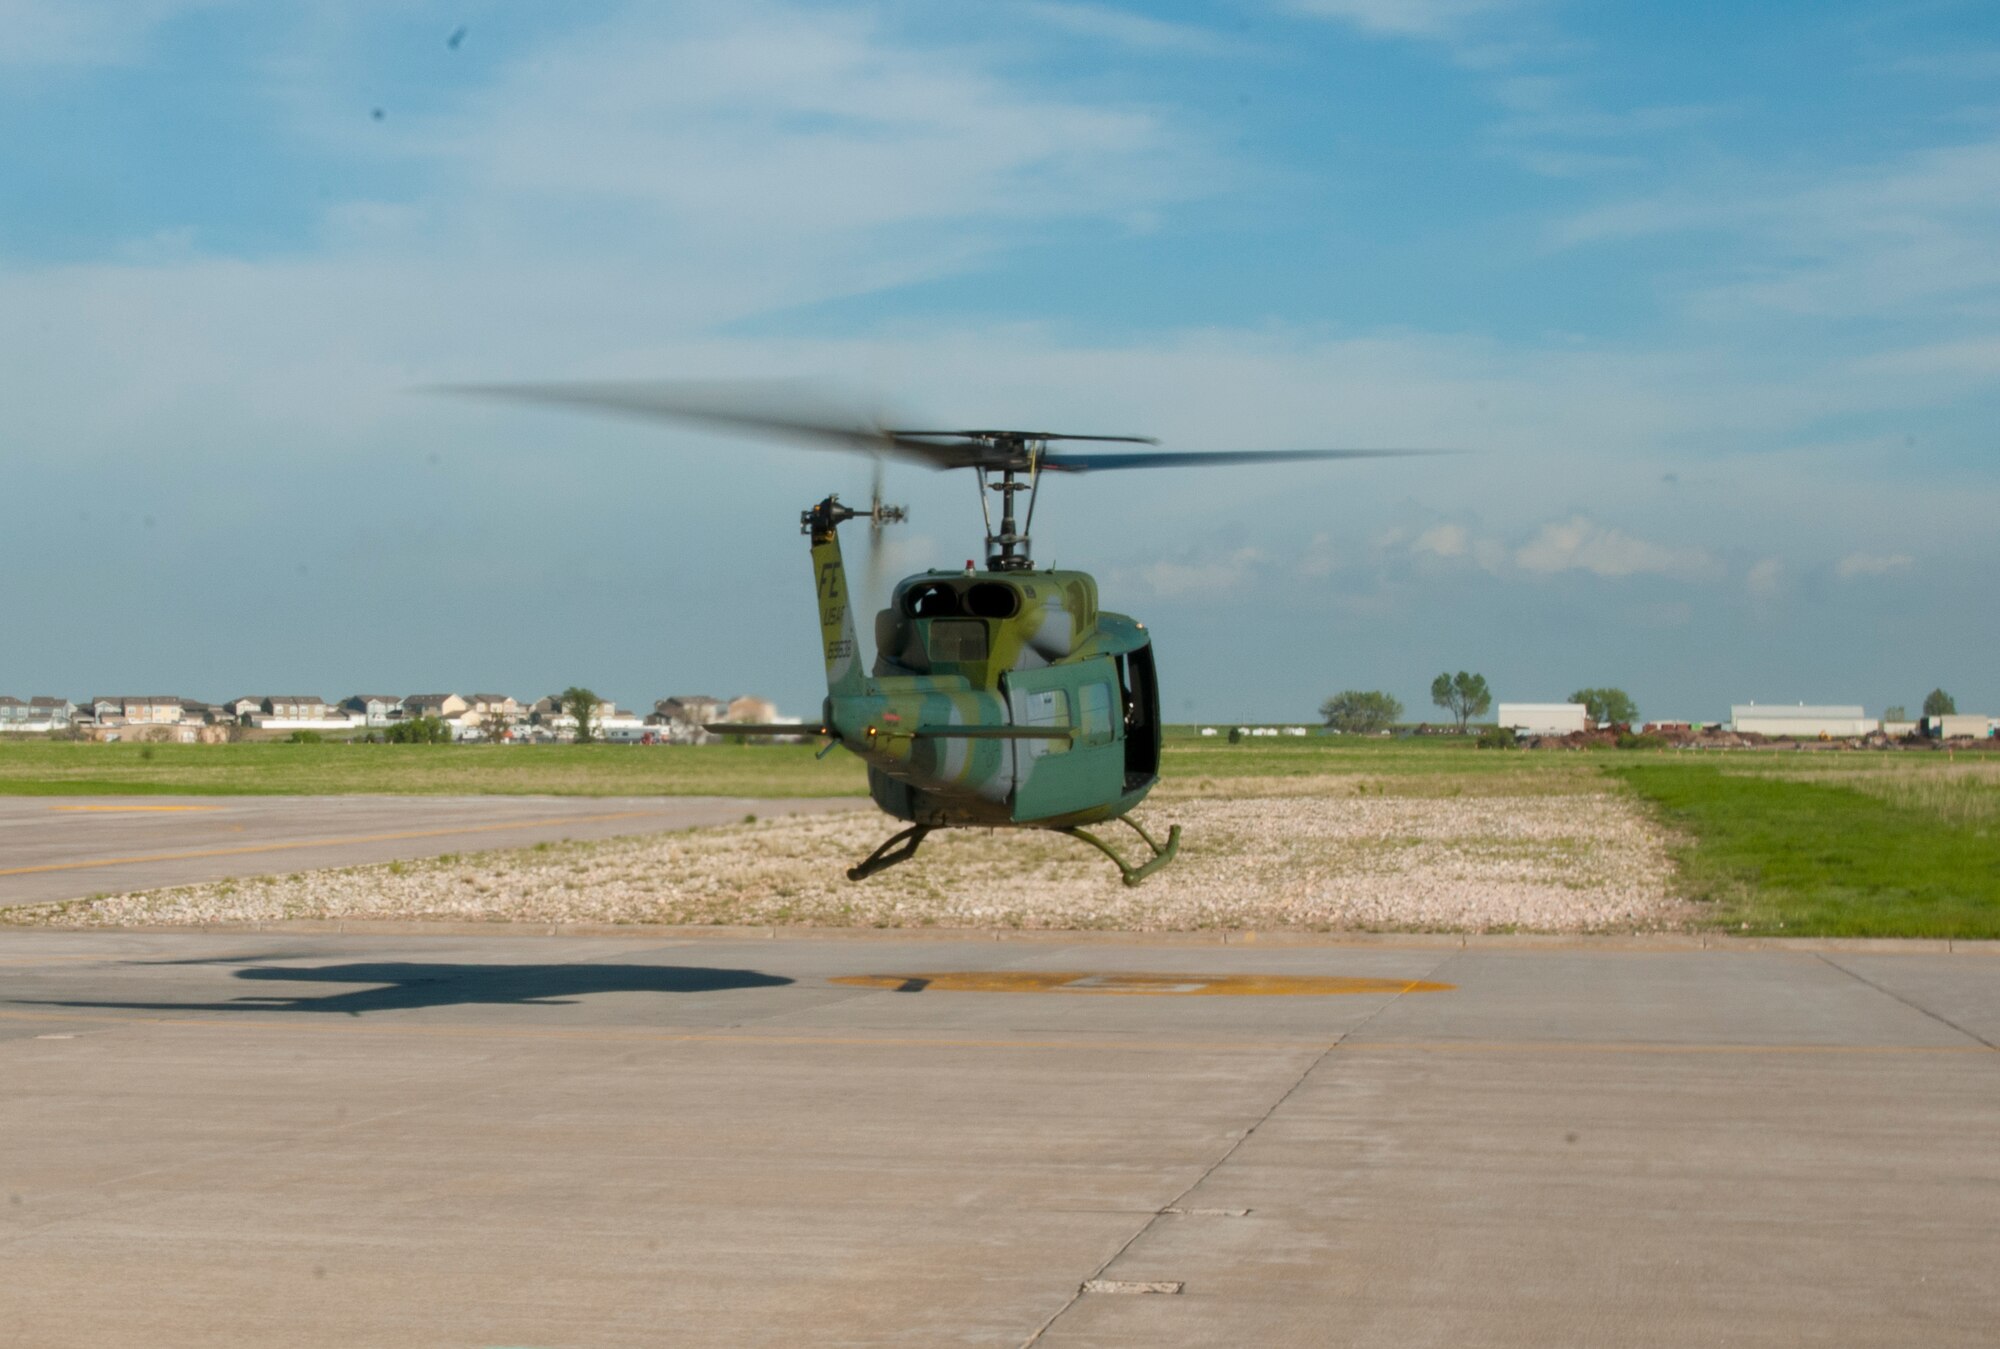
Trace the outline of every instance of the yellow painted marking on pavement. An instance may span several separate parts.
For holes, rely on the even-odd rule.
[[[1529,1041],[1497,1042],[1473,1041],[1372,1041],[1341,1043],[1339,1051],[1348,1055],[1365,1053],[1492,1054],[1752,1055],[1765,1054],[1811,1055],[1820,1054],[1860,1055],[1879,1054],[1989,1054],[2000,1052],[1983,1044],[1945,1045],[1744,1044],[1716,1044]]]
[[[216,805],[55,805],[48,808],[54,812],[75,813],[171,813],[216,811],[224,808]]]
[[[1149,996],[1314,996],[1449,991],[1454,985],[1414,980],[1336,976],[1130,972],[1077,972],[993,970],[845,976],[830,980],[836,984],[911,992],[939,991]]]
[[[660,812],[649,810],[629,811],[535,819],[491,824],[297,840],[277,843],[42,864],[0,869],[0,877],[171,861],[244,855],[311,848],[444,837],[547,826],[588,823],[651,816]]]

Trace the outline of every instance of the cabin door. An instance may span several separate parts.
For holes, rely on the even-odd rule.
[[[1074,813],[1111,802],[1121,793],[1124,769],[1116,669],[1109,659],[1102,658],[1074,664],[1011,672],[1004,676],[1012,721],[1017,725],[1071,731],[1070,738],[1014,741],[1016,787],[1012,818],[1023,823]]]

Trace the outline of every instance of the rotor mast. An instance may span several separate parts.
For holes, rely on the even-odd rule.
[[[1031,542],[1032,521],[1040,483],[1039,463],[1046,446],[1043,440],[1020,436],[1001,441],[1001,448],[1015,451],[1016,458],[1025,462],[1025,468],[1010,460],[995,470],[981,465],[977,470],[983,519],[986,527],[987,570],[998,572],[1032,571]],[[1001,497],[1001,516],[996,533],[986,494],[990,490]],[[1025,491],[1029,496],[1024,520],[1017,521],[1016,496]],[[992,474],[997,471],[1000,481],[992,481]],[[1025,471],[1026,481],[1018,480]]]

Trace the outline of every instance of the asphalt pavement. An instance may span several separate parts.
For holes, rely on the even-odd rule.
[[[752,799],[709,797],[582,798],[578,797],[344,795],[340,796],[219,796],[0,797],[0,907],[87,897],[223,879],[511,847],[564,839],[590,839],[736,822],[751,812],[763,816],[866,807],[866,798]]]
[[[2000,957],[1986,951],[1646,950],[1608,944],[1228,946],[1147,940],[231,935],[0,932],[0,1323],[9,1342],[35,1346],[1242,1345],[1991,1345],[2000,1321]]]

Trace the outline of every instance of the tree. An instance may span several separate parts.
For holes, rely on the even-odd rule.
[[[1404,706],[1389,693],[1381,691],[1346,690],[1325,701],[1319,709],[1326,725],[1345,733],[1368,734],[1384,730],[1402,718]]]
[[[1923,704],[1923,715],[1927,717],[1956,715],[1956,707],[1954,698],[1939,687],[1927,695]]]
[[[390,743],[447,743],[451,740],[450,727],[442,718],[433,716],[419,716],[394,722],[387,727],[383,738]]]
[[[577,724],[575,738],[578,743],[588,743],[596,738],[595,719],[602,700],[592,691],[581,686],[572,686],[559,695],[562,711],[575,719]]]
[[[1583,688],[1571,694],[1568,701],[1585,705],[1588,717],[1597,725],[1606,726],[1623,723],[1628,725],[1638,720],[1638,710],[1633,700],[1620,688]]]
[[[1461,734],[1471,718],[1485,713],[1491,706],[1490,690],[1483,675],[1461,671],[1454,675],[1442,672],[1431,684],[1431,696],[1434,704],[1446,710],[1454,717]]]
[[[1890,722],[1902,722],[1908,720],[1905,705],[1892,705],[1885,709],[1883,720]]]

